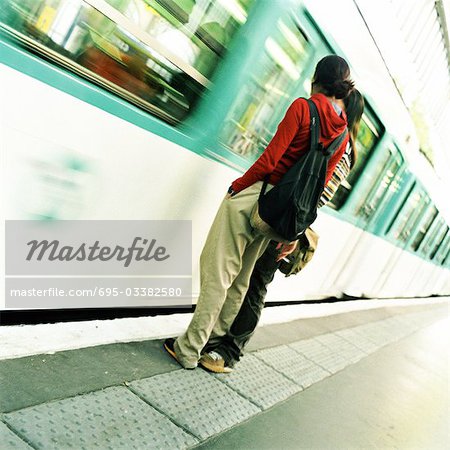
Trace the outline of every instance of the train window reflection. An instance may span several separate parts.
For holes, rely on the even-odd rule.
[[[218,1],[208,0],[204,1],[186,0],[182,1],[164,0],[156,0],[152,2],[144,0],[106,0],[141,29],[153,37],[167,49],[192,66],[208,79],[211,75],[236,31],[247,19],[247,12],[254,0],[224,0]],[[170,68],[175,66],[168,61]]]
[[[421,192],[418,196],[417,202],[414,202],[413,210],[410,218],[400,232],[399,239],[405,242],[410,236],[413,231],[417,226],[426,208],[428,207],[429,203],[425,198],[425,194]]]
[[[414,240],[411,245],[412,250],[417,251],[419,248],[428,230],[436,217],[438,213],[437,209],[434,206],[427,211],[425,219],[422,222]]]
[[[446,230],[444,227],[445,223],[443,219],[439,219],[437,225],[432,229],[427,238],[423,246],[422,250],[425,255],[429,255],[429,258],[432,259],[435,253],[434,249],[438,250],[437,249],[441,242],[441,240],[445,236]]]
[[[255,159],[266,147],[286,109],[287,105],[293,98],[294,93],[298,86],[306,62],[311,55],[312,50],[306,37],[294,22],[290,18],[278,21],[277,27],[270,37],[266,38],[264,50],[261,55],[261,66],[255,71],[256,75],[244,83],[226,119],[219,138],[221,143],[234,152],[243,156],[250,160]]]
[[[425,193],[422,190],[414,192],[411,196],[410,194],[406,202],[392,222],[388,230],[396,240],[406,243],[408,240],[413,230],[422,216],[423,212],[428,204]]]
[[[446,265],[450,267],[450,248],[449,248],[447,253],[442,263],[442,265]]]
[[[450,261],[450,236],[448,236],[446,245],[442,252],[441,256],[439,258],[438,262],[443,266],[449,263]]]
[[[375,125],[374,121],[370,120],[368,116],[364,114],[360,124],[356,143],[357,157],[356,163],[350,172],[345,182],[340,185],[334,196],[328,205],[336,209],[341,208],[347,199],[353,187],[359,178],[368,160],[372,150],[379,139],[379,128]]]
[[[189,0],[178,2],[170,0],[158,0],[150,3],[144,0],[109,0],[105,3],[94,0],[7,0],[0,14],[1,25],[23,44],[67,67],[172,123],[180,121],[191,111],[201,94],[208,85],[209,80],[237,29],[244,23],[253,0],[232,0],[228,2],[207,0],[200,2]]]
[[[400,162],[396,160],[391,162],[389,167],[377,188],[372,192],[363,210],[364,211],[375,211],[378,207],[383,199],[386,204],[389,199],[396,191],[398,187],[399,183],[399,178],[401,175],[397,173],[400,167]]]
[[[444,262],[446,254],[450,247],[450,238],[449,229],[447,226],[446,231],[446,235],[444,239],[442,241],[435,255],[435,259],[438,264],[442,264]]]
[[[447,226],[443,226],[445,227],[442,227],[436,239],[435,240],[434,245],[430,254],[430,259],[432,259],[437,255],[438,251],[441,247],[444,247],[444,241],[447,235],[449,229]]]
[[[368,220],[379,207],[383,199],[385,203],[393,196],[396,191],[396,186],[398,186],[402,175],[399,171],[401,164],[400,153],[394,149],[384,153],[382,160],[378,164],[377,170],[374,171],[370,182],[366,184],[366,194],[361,193],[361,199],[357,209],[357,215],[366,220]]]

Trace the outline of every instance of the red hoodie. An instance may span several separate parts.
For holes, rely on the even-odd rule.
[[[306,99],[298,97],[290,106],[285,116],[279,125],[276,133],[265,150],[254,164],[239,178],[232,183],[232,189],[236,192],[242,191],[256,182],[264,179],[266,175],[270,174],[269,183],[275,185],[280,181],[283,176],[297,161],[302,153],[309,149],[310,141],[310,116],[309,109]],[[347,120],[344,112],[339,116],[332,104],[323,94],[315,94],[310,97],[317,106],[320,119],[320,140],[326,147],[339,135],[344,131],[347,125]],[[330,180],[335,168],[345,151],[348,140],[348,134],[343,143],[330,158],[327,169],[326,184]]]

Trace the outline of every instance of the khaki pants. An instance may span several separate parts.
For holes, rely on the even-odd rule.
[[[226,334],[238,313],[249,284],[250,277],[257,259],[262,255],[270,240],[259,234],[254,232],[249,221],[251,211],[258,198],[263,182],[257,182],[231,198],[223,200],[210,230],[200,258],[200,280],[201,288],[195,312],[191,322],[186,332],[175,341],[175,350],[179,362],[186,368],[192,368],[197,366],[201,351],[211,337],[222,336]]]

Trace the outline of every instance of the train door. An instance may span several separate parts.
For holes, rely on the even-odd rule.
[[[420,260],[407,250],[413,238],[415,230],[418,228],[424,215],[430,204],[430,200],[425,192],[416,181],[404,200],[396,209],[395,213],[392,218],[387,224],[383,232],[385,238],[395,244],[395,249],[388,263],[379,277],[373,291],[382,296],[397,295],[404,291],[405,287],[409,284],[413,275],[420,264]]]
[[[448,272],[444,273],[443,272],[438,256],[441,248],[446,247],[446,242],[449,235],[449,227],[445,224],[444,220],[442,220],[440,229],[432,245],[431,250],[429,257],[434,267],[432,277],[428,281],[424,289],[432,295],[442,292],[442,288],[444,283],[444,276],[448,278],[450,274]]]
[[[388,207],[399,189],[403,188],[408,179],[400,152],[396,146],[391,144],[388,149],[379,153],[364,175],[363,180],[359,184],[360,188],[357,201],[353,202],[356,230],[354,235],[348,245],[349,256],[341,266],[341,270],[332,281],[336,287],[345,294],[352,296],[362,296],[371,291],[384,267],[388,264],[394,249],[381,239],[375,237],[373,233],[378,222],[384,220],[388,212]]]
[[[439,273],[438,277],[434,285],[434,291],[436,292],[450,294],[450,274],[449,270],[445,266],[445,261],[446,257],[450,252],[450,231],[447,226],[447,233],[440,246],[436,252],[433,258],[434,262],[437,266]]]
[[[384,166],[385,161],[380,161],[380,149],[384,148],[384,127],[369,104],[366,100],[365,110],[360,125],[356,142],[357,158],[349,175],[340,185],[337,191],[323,210],[338,220],[330,221],[332,228],[322,230],[318,228],[323,222],[317,221],[316,227],[323,240],[329,239],[327,245],[329,249],[327,257],[328,266],[322,267],[323,276],[322,286],[323,292],[336,293],[335,283],[338,279],[343,267],[354,251],[362,231],[356,225],[358,220],[355,213],[355,203],[359,202],[361,186],[365,186],[373,182],[368,174],[373,174],[372,166],[378,167],[378,165]]]
[[[435,290],[435,285],[439,272],[438,267],[430,262],[434,257],[448,229],[442,217],[438,213],[437,215],[421,243],[418,248],[418,252],[421,258],[422,262],[411,281],[405,290],[411,296],[419,294],[425,296],[432,295]]]

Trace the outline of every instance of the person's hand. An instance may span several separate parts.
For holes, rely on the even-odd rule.
[[[299,241],[294,241],[288,244],[283,243],[279,243],[276,248],[279,252],[278,256],[276,261],[278,262],[290,254],[296,249],[298,242]]]

